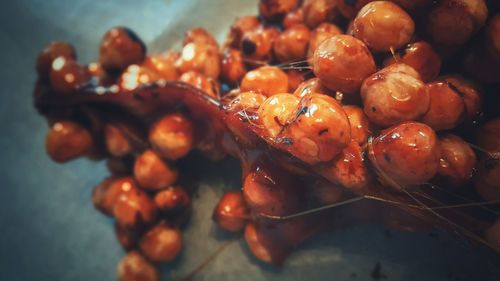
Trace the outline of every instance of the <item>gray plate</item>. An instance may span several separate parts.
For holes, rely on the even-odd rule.
[[[256,12],[256,1],[200,1],[137,1],[127,0],[89,1],[21,0],[4,3],[0,11],[0,45],[2,89],[0,103],[1,136],[0,203],[0,280],[115,280],[115,264],[124,253],[114,238],[111,221],[93,209],[90,200],[91,188],[107,175],[104,164],[81,159],[62,166],[51,162],[45,154],[43,145],[47,127],[45,121],[33,110],[31,95],[35,74],[33,67],[37,52],[53,39],[69,41],[75,45],[81,62],[90,62],[97,57],[98,43],[103,33],[112,26],[125,25],[135,30],[153,51],[164,50],[178,43],[186,29],[202,25],[222,40],[231,21],[237,16]],[[260,264],[249,253],[241,239],[224,235],[217,231],[210,219],[212,209],[223,190],[239,188],[238,172],[234,167],[234,162],[226,161],[216,167],[211,167],[202,174],[192,219],[184,231],[185,245],[183,253],[175,263],[164,267],[164,280],[176,279],[186,275],[228,239],[236,240],[212,264],[195,278],[201,280],[370,280],[375,263],[380,263],[388,280],[499,280],[493,261],[495,255],[481,251],[454,237],[444,233],[438,235],[393,233],[389,237],[382,226],[358,226],[322,235],[307,243],[291,256],[281,269]]]

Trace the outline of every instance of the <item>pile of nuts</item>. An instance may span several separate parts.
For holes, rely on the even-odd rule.
[[[226,114],[242,116],[242,120],[258,129],[263,142],[310,168],[292,165],[275,155],[262,154],[251,160],[243,160],[243,192],[233,191],[223,194],[214,211],[213,220],[225,231],[242,232],[252,253],[263,262],[280,264],[295,247],[321,229],[323,220],[299,216],[281,221],[267,221],[261,217],[282,219],[311,207],[338,203],[355,195],[368,195],[378,187],[388,194],[399,193],[403,196],[424,185],[441,186],[453,194],[471,194],[470,201],[500,201],[500,120],[498,116],[500,75],[500,6],[496,1],[476,0],[399,0],[383,1],[357,0],[260,0],[259,15],[236,18],[222,47],[204,28],[194,28],[186,32],[181,52],[171,50],[161,54],[147,54],[145,45],[133,31],[120,26],[109,30],[101,40],[99,62],[81,66],[76,60],[76,52],[70,44],[55,41],[41,52],[36,64],[40,82],[64,99],[90,85],[123,91],[141,91],[141,86],[175,80],[190,84],[225,105]],[[147,103],[129,110],[92,104],[69,106],[46,115],[51,127],[46,140],[46,151],[55,162],[65,162],[85,155],[95,160],[106,157],[111,176],[94,188],[92,200],[97,210],[115,219],[117,239],[128,253],[118,265],[118,280],[160,280],[155,264],[174,260],[181,250],[182,238],[180,227],[185,222],[191,204],[190,193],[184,186],[176,162],[194,150],[215,161],[234,154],[219,143],[201,113],[181,107],[160,111]],[[258,141],[239,125],[226,120],[227,131],[245,151],[259,151]],[[499,251],[500,219],[488,215],[486,226],[480,230],[481,241]],[[420,223],[374,212],[381,222],[398,229],[415,230]]]

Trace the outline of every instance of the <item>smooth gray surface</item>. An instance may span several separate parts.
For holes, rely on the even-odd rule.
[[[92,208],[90,200],[91,188],[107,175],[104,164],[81,160],[64,165],[52,163],[45,154],[43,144],[47,127],[45,122],[32,107],[31,93],[35,75],[33,68],[36,53],[49,42],[56,39],[72,42],[76,47],[81,62],[90,62],[97,57],[98,43],[103,33],[114,25],[126,25],[135,30],[153,50],[162,50],[177,43],[186,29],[200,25],[217,34],[220,42],[234,17],[256,11],[256,1],[194,1],[88,1],[23,0],[4,3],[0,12],[0,53],[2,65],[0,72],[2,84],[0,102],[0,146],[1,150],[0,185],[0,280],[73,280],[115,280],[115,264],[124,253],[115,240],[111,222]],[[280,269],[262,265],[249,255],[242,240],[237,240],[196,278],[200,280],[371,280],[370,273],[379,261],[388,280],[500,280],[493,275],[492,255],[484,254],[451,236],[440,233],[436,239],[424,234],[409,234],[393,233],[389,238],[381,226],[360,226],[323,235],[301,247]],[[223,189],[239,188],[238,171],[234,169],[234,162],[224,162],[220,167],[213,167],[203,174],[191,221],[184,232],[185,244],[183,254],[174,264],[164,267],[164,280],[176,279],[186,275],[227,239],[217,231],[210,219],[211,211]]]

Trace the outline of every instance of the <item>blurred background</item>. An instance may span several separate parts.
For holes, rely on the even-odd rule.
[[[178,46],[185,30],[197,26],[203,26],[222,41],[232,20],[238,16],[256,13],[257,0],[229,0],[137,1],[125,0],[91,1],[19,0],[3,3],[0,12],[0,55],[1,59],[0,134],[0,280],[115,280],[115,266],[124,253],[115,238],[112,221],[94,210],[90,199],[92,187],[108,175],[103,163],[86,160],[77,160],[64,165],[55,164],[45,155],[44,142],[47,126],[44,119],[35,112],[32,103],[32,90],[36,77],[33,65],[38,52],[53,40],[69,41],[76,47],[80,63],[88,63],[97,59],[99,42],[105,31],[114,26],[125,25],[137,32],[153,53]],[[386,231],[382,226],[358,226],[324,234],[305,244],[289,258],[282,268],[274,268],[260,264],[249,253],[242,238],[224,235],[217,231],[210,218],[213,207],[224,190],[240,188],[239,171],[235,170],[235,162],[225,161],[217,167],[203,169],[191,221],[184,231],[184,252],[173,264],[162,267],[164,280],[176,280],[184,277],[226,241],[234,240],[225,251],[197,276],[196,280],[343,280],[373,280],[372,272],[378,263],[386,280],[499,280],[498,269],[494,264],[495,255],[478,249],[452,235],[441,232],[409,234]]]

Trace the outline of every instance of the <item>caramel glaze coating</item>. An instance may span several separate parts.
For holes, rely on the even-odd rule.
[[[375,63],[369,50],[363,42],[349,35],[336,35],[324,41],[320,44],[314,53],[313,60],[313,70],[316,75],[326,87],[334,91],[339,91],[350,94],[356,92],[359,88],[364,79],[375,71]]]
[[[80,65],[74,60],[63,57],[58,57],[52,61],[52,66],[50,72],[50,79],[51,85],[56,92],[60,94],[69,94],[74,91],[80,86],[89,81],[90,76],[86,68]]]
[[[174,186],[160,191],[155,195],[154,200],[159,210],[164,211],[175,211],[184,209],[188,208],[191,202],[190,196],[187,193],[183,188],[178,186]]]
[[[117,198],[113,207],[113,214],[118,224],[122,227],[133,230],[134,229],[139,229],[143,227],[151,225],[156,219],[157,210],[153,201],[145,192],[140,189],[132,189],[128,192],[122,192]]]
[[[299,191],[300,185],[299,181],[294,176],[278,167],[266,161],[259,161],[252,167],[244,179],[243,186],[243,196],[250,209],[251,213],[257,215],[261,214],[272,215],[285,215],[295,212],[300,205],[300,195]]]
[[[149,262],[140,254],[136,251],[131,251],[118,263],[117,270],[118,281],[160,281],[160,275],[157,269],[154,265]]]
[[[180,253],[182,246],[182,236],[179,229],[171,226],[164,222],[161,222],[146,232],[140,241],[139,246],[145,257],[154,262],[168,262],[174,260]]]
[[[373,74],[364,81],[361,88],[361,97],[363,102],[364,110],[370,121],[380,126],[385,127],[398,124],[404,121],[416,120],[425,114],[428,110],[430,101],[429,92],[426,91],[424,83],[420,79],[419,74],[410,66],[403,64],[393,64]]]
[[[500,118],[496,118],[483,125],[477,133],[477,145],[491,154],[489,155],[482,154],[478,174],[475,178],[475,187],[478,192],[485,200],[492,201],[496,201],[500,200],[500,164],[498,159],[500,159]]]
[[[74,48],[71,44],[64,42],[60,42],[56,41],[51,43],[40,52],[36,60],[36,69],[39,77],[43,79],[48,78],[52,67],[52,61],[58,57],[62,57],[68,60],[76,61],[77,57],[76,52]]]
[[[427,30],[433,41],[440,45],[453,46],[464,44],[471,38],[473,34],[483,26],[486,20],[488,14],[488,10],[484,0],[443,0],[433,7],[433,8],[428,15],[427,22]]]
[[[297,218],[277,224],[268,224],[258,221],[248,223],[245,227],[244,236],[250,251],[259,260],[266,263],[270,263],[276,265],[281,265],[287,256],[302,242],[318,231],[318,226],[314,224],[314,219],[308,218],[309,219],[303,218]]]
[[[500,13],[497,13],[489,19],[489,22],[486,29],[486,45],[490,54],[500,60]]]
[[[226,116],[226,117],[231,119],[226,122],[228,128],[234,136],[235,140],[243,144],[248,147],[254,147],[257,141],[257,137],[248,133],[248,129],[244,123],[238,122],[232,122],[231,123],[232,118],[238,118],[240,114],[243,118],[248,118],[253,121],[257,115],[257,111],[262,103],[266,100],[266,96],[259,93],[253,92],[243,92],[238,94],[235,98],[228,103],[227,112],[232,113]]]
[[[338,184],[351,190],[359,190],[365,187],[367,187],[371,179],[370,173],[364,162],[363,150],[357,142],[353,141],[346,147],[342,150],[338,156],[328,163],[321,164],[317,167],[320,174],[331,182]]]
[[[125,69],[119,77],[117,83],[122,89],[128,90],[132,90],[136,89],[142,85],[150,83],[157,81],[161,78],[157,72],[148,67],[142,65],[132,64]]]
[[[348,117],[351,129],[351,135],[352,141],[357,142],[361,147],[367,143],[368,138],[372,133],[370,129],[370,123],[368,118],[363,111],[363,109],[357,106],[351,105],[344,105],[342,107],[347,116]]]
[[[279,35],[279,31],[274,27],[265,27],[261,26],[261,27],[250,30],[244,33],[242,37],[241,43],[239,47],[243,54],[245,59],[251,64],[252,61],[259,61],[257,62],[267,61],[271,60],[272,56],[272,50],[274,41],[277,37]]]
[[[342,201],[346,196],[343,188],[325,180],[318,180],[313,184],[309,187],[311,191],[307,195],[311,195],[311,199],[319,206],[324,205],[328,205],[336,203]]]
[[[388,58],[384,60],[384,67],[396,63],[402,63],[410,66],[417,71],[424,82],[428,82],[436,78],[439,74],[441,67],[442,62],[441,58],[433,48],[430,44],[424,41],[420,41],[408,44],[403,50],[397,53],[393,56],[389,56]]]
[[[446,182],[450,185],[455,186],[461,186],[471,179],[473,174],[473,170],[477,162],[475,153],[467,143],[458,136],[450,134],[446,134],[439,137],[439,144],[441,148],[441,155],[439,162],[438,174],[444,177]]]
[[[199,136],[205,136],[202,138],[197,138],[197,143],[196,148],[202,155],[202,156],[211,161],[215,162],[219,161],[223,159],[227,156],[227,152],[224,148],[225,146],[220,143],[221,138],[220,131],[214,130],[208,126],[211,122],[205,122],[203,126],[197,127],[200,129],[197,134]],[[201,117],[204,114],[200,114]]]
[[[278,141],[286,126],[290,124],[299,108],[300,99],[293,95],[284,93],[280,94],[276,94],[269,97],[263,102],[257,112],[258,116],[258,122],[263,126],[266,138],[275,139]]]
[[[369,158],[379,174],[386,183],[395,188],[405,188],[427,182],[437,173],[439,165],[440,148],[435,132],[427,125],[415,122],[406,122],[389,128],[385,130],[369,144]]]
[[[133,152],[133,148],[128,138],[124,134],[124,133],[121,129],[120,125],[116,125],[111,123],[107,123],[104,128],[104,138],[107,150],[112,156],[118,157],[122,157],[132,153]]]
[[[465,116],[465,104],[463,99],[448,83],[442,82],[433,82],[425,86],[430,98],[430,105],[428,111],[421,117],[421,122],[427,124],[435,130],[444,130],[454,128],[461,122]]]
[[[465,108],[465,119],[468,121],[472,121],[481,115],[482,111],[482,95],[481,90],[478,85],[471,81],[458,74],[452,75],[446,75],[441,77],[440,80],[445,82],[456,92],[461,96],[464,102]]]
[[[288,92],[292,93],[305,81],[305,77],[304,73],[298,70],[291,69],[286,71],[286,74],[288,78]]]
[[[287,121],[284,133],[285,136],[289,136],[292,142],[288,151],[293,155],[302,160],[310,164],[314,164],[319,162],[328,161],[341,152],[343,148],[347,146],[351,140],[351,127],[348,118],[341,105],[333,98],[329,96],[320,94],[311,94],[300,99],[299,105],[298,109],[294,112],[292,118]]]
[[[267,20],[272,22],[281,21],[286,14],[296,9],[299,3],[299,0],[260,0],[258,5],[259,13],[263,18]]]
[[[273,50],[276,57],[280,62],[291,62],[298,61],[302,60],[306,58],[308,43],[309,43],[310,33],[309,29],[303,24],[297,24],[287,29],[278,35],[273,44]]]
[[[268,66],[264,66],[253,70],[246,73],[241,82],[240,89],[243,92],[252,91],[257,92],[269,97],[275,94],[288,92],[288,78],[285,72],[280,69],[276,67]]]
[[[177,80],[179,76],[179,73],[174,64],[180,56],[180,53],[176,52],[170,52],[163,55],[158,55],[150,56],[146,57],[141,66],[149,69],[155,72],[161,79],[170,80]]]
[[[213,36],[207,31],[204,28],[198,27],[186,31],[185,36],[182,44],[185,46],[191,43],[193,43],[203,45],[210,45],[216,48],[220,48],[217,42]]]
[[[219,227],[225,230],[232,232],[238,232],[242,230],[245,226],[247,222],[249,215],[249,210],[247,206],[242,193],[240,192],[226,192],[219,200],[217,205],[214,210],[212,217]]]
[[[244,110],[254,112],[259,109],[260,105],[267,99],[267,97],[257,92],[250,91],[248,92],[242,92],[237,94],[228,104],[227,111],[232,112],[238,112]],[[251,114],[247,114],[250,116]]]
[[[233,86],[238,86],[241,80],[247,72],[247,69],[245,65],[241,51],[231,48],[226,48],[223,53],[222,57],[221,66],[221,79],[227,83]]]
[[[66,162],[85,155],[90,151],[93,145],[93,140],[89,131],[77,123],[70,121],[60,121],[53,124],[46,137],[45,144],[47,153],[53,161],[60,163]]]
[[[138,189],[137,185],[132,177],[113,177],[106,179],[95,187],[92,193],[92,200],[94,207],[106,215],[111,216],[113,215],[113,209],[116,202],[120,195],[126,193],[134,191]]]
[[[155,191],[164,189],[173,184],[177,180],[178,174],[177,170],[170,165],[166,162],[162,160],[158,154],[152,150],[147,150],[140,154],[136,159],[134,166],[134,176],[141,187],[147,190],[151,190]]]
[[[336,9],[338,1],[334,0],[305,0],[302,7],[304,15],[304,21],[306,25],[310,28],[315,28],[320,24],[331,20],[335,17],[337,13]]]
[[[260,242],[259,236],[257,232],[256,224],[253,222],[249,222],[245,227],[244,233],[244,237],[247,244],[252,254],[259,260],[266,263],[272,263],[273,259],[271,254],[265,245]]]
[[[303,24],[304,22],[304,16],[303,9],[301,8],[299,8],[295,10],[287,13],[284,18],[282,24],[284,29],[287,29],[297,24]]]
[[[337,26],[331,23],[324,22],[315,28],[311,33],[308,47],[307,56],[308,61],[309,65],[313,66],[313,56],[315,51],[320,44],[327,39],[335,35],[343,34],[343,31]]]
[[[402,9],[397,5],[388,1],[375,1],[369,3],[362,8],[354,20],[351,29],[353,36],[361,40],[371,49],[375,52],[386,52],[392,49],[397,49],[409,42],[413,35],[415,30],[415,24],[410,16]]]
[[[149,132],[149,141],[156,152],[163,158],[171,160],[177,160],[186,156],[193,148],[195,140],[194,139],[194,125],[192,121],[183,115],[178,113],[171,113],[162,117],[153,124]]]
[[[241,16],[243,17],[236,18],[230,27],[230,31],[226,39],[225,45],[234,48],[240,48],[243,34],[254,29],[257,29],[261,24],[260,20],[255,16]]]
[[[262,104],[257,113],[263,130],[263,137],[274,143],[277,147],[290,153],[301,160],[311,164],[330,160],[336,155],[350,142],[351,138],[350,125],[347,116],[338,102],[334,99],[326,95],[316,94],[307,95],[300,99],[294,95],[288,94],[278,94],[270,97]]]
[[[314,93],[328,95],[332,96],[333,94],[330,90],[325,87],[318,78],[312,78],[303,82],[297,87],[293,93],[293,94],[299,98],[301,98],[307,95]]]
[[[208,77],[215,79],[219,77],[221,69],[221,58],[217,47],[212,46],[214,45],[191,42],[184,46],[180,56],[175,65],[180,72],[183,73],[190,71],[198,72]]]
[[[204,75],[194,71],[189,71],[184,73],[180,76],[179,81],[182,81],[202,90],[209,95],[218,99],[220,95],[220,86],[217,80],[208,77]]]
[[[146,47],[140,38],[130,29],[123,27],[115,27],[105,33],[101,41],[100,45],[99,62],[102,66],[105,69],[109,72],[120,72],[132,64],[139,64],[144,60],[146,52]]]
[[[373,2],[375,0],[350,0],[348,1],[338,1],[338,9],[341,14],[347,19],[351,19],[355,18],[358,12],[369,2]],[[433,0],[389,0],[398,5],[406,11],[413,14],[413,13],[428,7],[433,3]]]

